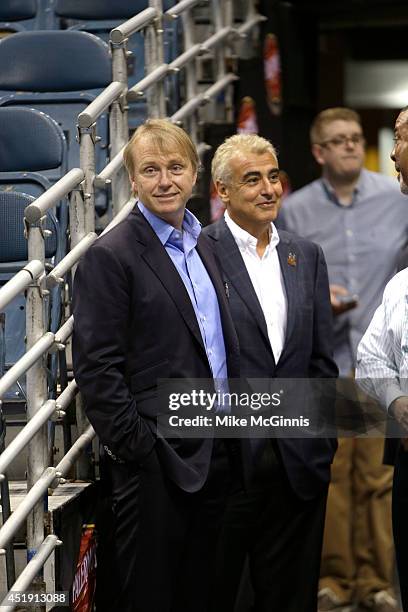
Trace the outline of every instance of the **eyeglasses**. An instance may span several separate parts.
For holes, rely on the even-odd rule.
[[[361,134],[352,134],[351,136],[341,135],[332,138],[327,140],[320,143],[319,142],[320,146],[324,147],[329,145],[333,145],[335,147],[340,147],[345,145],[350,142],[354,145],[364,144],[365,140],[364,136]]]

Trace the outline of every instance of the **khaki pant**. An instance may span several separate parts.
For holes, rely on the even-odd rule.
[[[391,525],[391,496],[393,469],[382,464],[383,446],[383,438],[341,438],[332,468],[332,478],[329,490],[322,557],[321,574],[319,588],[330,587],[344,604],[353,601],[361,602],[367,600],[371,594],[381,590],[393,591],[394,554]]]

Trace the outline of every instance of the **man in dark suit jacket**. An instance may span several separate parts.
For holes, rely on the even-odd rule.
[[[331,378],[337,376],[337,368],[332,357],[332,325],[327,272],[322,250],[316,244],[283,231],[278,233],[273,223],[278,213],[282,191],[276,154],[272,144],[257,135],[236,135],[226,140],[215,153],[212,167],[213,181],[226,208],[225,217],[204,230],[211,241],[229,294],[229,304],[239,340],[241,356],[241,376],[250,379],[297,378]],[[336,447],[334,439],[309,437],[293,439],[282,438],[252,441],[254,468],[253,481],[248,491],[236,493],[228,505],[219,557],[220,589],[219,611],[230,612],[234,609],[241,573],[248,552],[256,612],[316,612],[320,558],[330,466]]]
[[[184,130],[164,120],[149,120],[137,130],[125,151],[124,157],[138,201],[130,215],[95,243],[87,252],[77,270],[74,289],[74,364],[75,376],[85,402],[86,412],[100,439],[106,454],[106,466],[112,494],[115,538],[114,563],[116,574],[110,585],[118,595],[112,609],[122,612],[206,612],[211,609],[211,574],[218,530],[230,484],[234,481],[235,448],[221,440],[156,437],[156,419],[160,411],[157,380],[162,378],[199,379],[215,380],[239,376],[238,344],[221,279],[206,237],[201,236],[199,223],[185,207],[196,179],[199,160],[194,146]]]

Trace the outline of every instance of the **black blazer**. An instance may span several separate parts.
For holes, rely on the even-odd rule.
[[[240,350],[241,376],[251,378],[329,378],[337,376],[338,370],[332,356],[332,315],[330,303],[327,270],[322,250],[318,245],[284,231],[279,231],[280,240],[277,249],[287,297],[287,327],[284,349],[276,365],[269,340],[264,316],[243,260],[232,234],[222,218],[216,223],[205,228],[204,232],[211,240],[216,257],[222,271],[223,279],[229,290],[229,304],[239,340]],[[306,499],[317,495],[328,482],[330,477],[330,467],[337,445],[336,440],[325,438],[277,439],[284,466],[292,487],[299,496]]]
[[[119,460],[142,463],[155,445],[165,473],[181,488],[187,491],[198,491],[206,480],[212,449],[212,439],[156,440],[155,433],[158,409],[157,378],[213,378],[192,304],[181,278],[157,236],[136,206],[126,219],[96,241],[81,260],[75,276],[73,302],[74,321],[73,354],[75,378],[85,401],[86,413],[100,439]],[[239,357],[238,342],[228,307],[224,288],[207,239],[200,235],[197,250],[212,280],[218,298],[226,347],[228,372],[231,377],[239,376]]]

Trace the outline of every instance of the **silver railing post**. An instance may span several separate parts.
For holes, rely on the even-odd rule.
[[[120,98],[112,103],[111,109],[109,117],[111,145],[110,152],[110,159],[113,159],[129,140],[127,89],[128,80],[127,67],[127,38],[122,43],[113,43],[111,40],[112,60],[112,69],[113,81],[117,81],[123,83],[125,87]],[[123,166],[112,179],[112,200],[113,216],[115,216],[128,200],[130,196],[130,185],[126,170]]]
[[[198,92],[197,87],[197,63],[195,58],[188,63],[185,68],[186,92],[186,100],[191,100],[195,98]],[[182,15],[184,43],[184,50],[186,51],[190,49],[194,46],[193,34],[194,26],[193,16],[191,10],[186,10]],[[199,140],[198,135],[198,125],[197,114],[193,113],[188,120],[188,130],[193,141],[197,145]]]
[[[243,44],[239,45],[240,51],[243,51],[243,56],[246,60],[254,56],[254,50],[257,46],[259,37],[259,24],[265,19],[260,16],[257,11],[254,0],[247,0],[245,13],[243,27],[247,26],[249,29],[245,28]]]
[[[95,188],[94,184],[95,174],[95,155],[96,133],[96,124],[94,123],[88,128],[83,128],[79,127],[80,155],[80,166],[83,171],[85,176],[83,184],[83,212],[84,224],[82,238],[87,234],[95,231]],[[78,395],[76,399],[76,420],[78,435],[81,435],[89,425],[85,412],[81,395]],[[91,478],[93,469],[87,456],[81,456],[77,466],[77,478],[83,480]]]
[[[214,53],[214,82],[215,82],[224,77],[226,73],[224,44],[220,44],[215,46],[213,53]],[[222,3],[217,0],[211,0],[211,11],[215,30],[215,34],[219,33],[224,27],[224,20]],[[214,121],[223,120],[225,116],[224,104],[220,103],[216,98],[211,102],[212,118]],[[225,92],[223,95],[226,96]]]
[[[233,96],[232,86],[228,86],[225,91],[225,118],[228,123],[232,123],[234,119]],[[224,18],[224,24],[228,27],[234,28],[234,9],[232,0],[224,0],[223,4]],[[224,68],[225,71],[235,71],[233,65],[233,46],[230,40],[229,42],[224,48],[223,54]]]
[[[163,45],[162,5],[162,0],[149,0],[149,7],[156,9],[159,13],[154,22],[148,25],[145,31],[145,70],[147,75],[164,62]],[[160,80],[151,87],[146,93],[148,116],[153,118],[166,117],[166,108],[165,87],[164,80]]]
[[[95,156],[96,134],[96,125],[95,123],[88,127],[78,127],[78,133],[80,148],[80,166],[84,173],[83,192],[83,204],[84,210],[83,214],[84,224],[84,235],[95,230],[95,190],[94,186],[95,170]]]
[[[70,245],[72,249],[83,239],[86,234],[85,227],[85,216],[84,195],[82,187],[76,187],[71,193],[69,197],[69,208],[70,240]]]
[[[43,336],[46,330],[44,311],[45,302],[47,293],[40,278],[33,281],[27,290],[26,311],[26,326],[27,352]],[[26,373],[27,403],[27,419],[30,420],[47,400],[47,376],[46,361],[47,355],[45,352]],[[27,474],[27,490],[29,491],[40,477],[47,466],[48,456],[48,444],[47,425],[44,424],[28,445]],[[28,562],[34,556],[44,540],[44,517],[46,498],[36,504],[27,519],[27,558]],[[28,260],[39,260],[44,266],[45,260],[45,238],[48,232],[45,228],[46,216],[43,216],[37,223],[30,223],[26,221],[26,228],[28,243]],[[33,588],[44,591],[45,585],[42,572],[33,580]],[[41,610],[41,606],[34,609]]]

